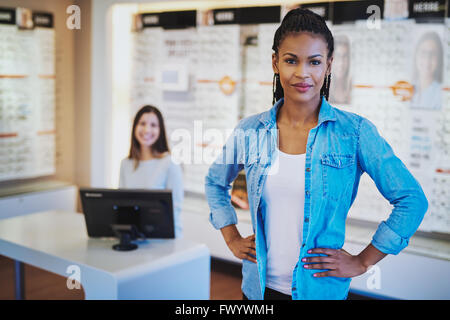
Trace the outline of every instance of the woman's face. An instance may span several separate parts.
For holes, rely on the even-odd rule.
[[[137,124],[135,130],[134,134],[141,147],[149,147],[153,145],[157,140],[159,136],[160,132],[159,122],[157,117],[155,113],[151,112],[147,112],[142,115]]]
[[[427,39],[422,42],[419,46],[417,50],[416,61],[416,67],[418,71],[419,80],[424,81],[431,82],[436,71],[438,64],[438,51],[439,49],[437,44],[431,39]]]
[[[279,73],[285,99],[295,102],[302,103],[309,102],[320,97],[320,92],[326,75],[328,75],[332,61],[332,57],[327,60],[328,50],[327,44],[322,36],[306,32],[288,34],[282,41],[279,46],[278,55],[273,54],[272,59],[272,65],[275,73]]]

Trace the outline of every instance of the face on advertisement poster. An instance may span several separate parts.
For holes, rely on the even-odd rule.
[[[444,62],[443,61],[442,26],[423,28],[418,26],[416,41],[413,57],[413,78],[414,92],[411,103],[411,108],[426,109],[436,110],[441,108],[442,104],[442,87]]]

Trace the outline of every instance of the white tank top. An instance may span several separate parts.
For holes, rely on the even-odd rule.
[[[292,295],[291,291],[293,271],[296,264],[299,258],[303,224],[305,183],[304,179],[305,163],[305,154],[287,154],[277,149],[278,154],[269,171],[263,190],[262,198],[266,205],[266,209],[264,223],[267,246],[267,261],[266,286],[288,295]]]

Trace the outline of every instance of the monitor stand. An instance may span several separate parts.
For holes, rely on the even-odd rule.
[[[138,248],[138,245],[135,244],[130,241],[132,241],[134,237],[133,236],[135,232],[133,226],[129,225],[128,226],[124,225],[112,225],[112,228],[114,232],[120,239],[120,243],[113,245],[112,248],[117,251],[130,251],[134,250]]]

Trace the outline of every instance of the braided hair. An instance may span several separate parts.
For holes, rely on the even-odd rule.
[[[328,58],[332,57],[334,50],[334,41],[333,36],[326,24],[325,20],[320,16],[307,9],[298,8],[289,11],[283,19],[280,26],[275,32],[272,50],[278,55],[279,46],[287,35],[297,32],[309,32],[323,36],[327,44],[328,50]],[[284,96],[284,92],[280,80],[279,74],[275,73],[273,81],[273,104]],[[321,97],[325,97],[328,101],[331,78],[331,74],[327,75],[320,92]]]

